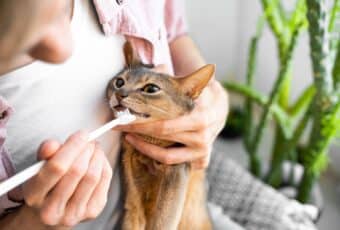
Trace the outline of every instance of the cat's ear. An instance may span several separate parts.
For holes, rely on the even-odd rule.
[[[154,68],[154,65],[152,64],[144,64],[137,53],[133,48],[131,43],[128,40],[124,45],[124,49],[123,47],[124,52],[126,67],[130,68],[142,66],[148,68]]]
[[[123,47],[124,53],[126,64],[127,67],[133,67],[143,65],[142,62],[139,57],[137,53],[133,48],[131,43],[128,40],[124,45],[124,49]]]
[[[195,99],[201,94],[202,90],[206,87],[210,80],[214,75],[215,71],[215,65],[211,64],[208,64],[191,74],[185,77],[181,78],[176,78],[176,81],[178,81],[181,89],[185,94],[189,96],[193,99]]]

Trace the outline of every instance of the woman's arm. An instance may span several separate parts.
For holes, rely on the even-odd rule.
[[[177,76],[184,76],[195,71],[206,64],[205,60],[203,58],[200,53],[200,52],[196,46],[193,41],[189,36],[185,35],[186,36],[181,36],[174,40],[169,44],[170,46],[170,50],[174,69]]]
[[[210,133],[208,143],[212,143],[224,126],[227,116],[229,108],[229,101],[228,96],[225,90],[215,78],[212,79],[210,83],[199,98],[197,103],[205,115],[202,119],[206,116],[205,120],[211,120],[210,127],[205,128],[207,132]],[[178,76],[184,76],[191,73],[205,65],[206,63],[199,50],[192,39],[186,35],[185,36],[181,36],[170,43],[170,48],[175,74]],[[199,168],[205,167],[208,165],[210,157],[210,152],[206,152],[206,156],[194,162],[194,167],[195,165]],[[210,151],[211,146],[207,146]],[[209,110],[213,112],[213,113],[207,111]]]

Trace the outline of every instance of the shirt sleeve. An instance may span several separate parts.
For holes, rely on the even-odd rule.
[[[7,133],[6,132],[6,124],[9,117],[12,112],[12,110],[8,105],[6,101],[0,96],[0,182],[8,178],[14,174],[15,170],[7,150],[4,145]],[[21,205],[22,195],[20,188],[16,188],[9,193],[4,195],[0,196],[0,217],[7,213],[11,211],[15,208]]]
[[[186,18],[185,7],[184,1],[182,0],[166,0],[165,11],[165,22],[167,33],[168,42],[170,43],[171,42],[177,38],[186,34],[187,34],[188,26]]]

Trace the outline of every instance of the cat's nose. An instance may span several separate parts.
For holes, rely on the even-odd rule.
[[[128,92],[124,91],[120,91],[116,93],[117,100],[118,99],[122,99],[127,97],[128,96]]]

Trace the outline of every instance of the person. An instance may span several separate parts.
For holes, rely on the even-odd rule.
[[[183,143],[184,147],[164,149],[144,142],[133,135],[127,136],[127,140],[141,152],[165,164],[175,164],[189,161],[197,171],[208,166],[213,142],[224,124],[228,111],[228,96],[217,80],[213,79],[197,101],[197,106],[193,112],[180,118],[143,125],[130,125],[122,127],[107,134],[97,142],[87,142],[88,131],[75,131],[79,129],[93,130],[110,120],[110,112],[105,99],[105,87],[109,80],[124,67],[122,47],[126,40],[130,41],[145,64],[153,64],[158,67],[156,71],[165,71],[180,77],[193,71],[206,64],[195,44],[188,34],[182,0],[106,0],[82,1],[60,0],[51,1],[45,0],[1,0],[0,5],[0,75],[1,145],[0,179],[2,180],[29,166],[38,158],[48,161],[38,174],[21,187],[0,198],[0,210],[4,216],[0,219],[0,229],[44,229],[47,225],[55,228],[74,227],[78,229],[113,229],[118,226],[122,211],[121,181],[119,166],[120,131],[137,132],[149,134]]]

